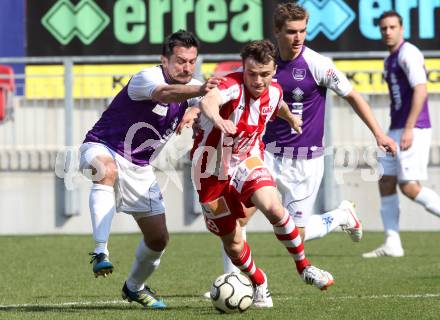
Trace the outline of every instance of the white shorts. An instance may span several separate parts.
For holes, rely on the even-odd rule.
[[[115,186],[116,208],[118,212],[123,212],[131,214],[137,219],[146,216],[151,216],[165,213],[163,197],[156,179],[153,169],[150,165],[144,166],[135,165],[106,146],[99,143],[92,143],[88,142],[81,145],[80,150],[80,170],[83,171],[91,168],[92,160],[98,156],[105,156],[112,157],[116,163],[118,172]]]
[[[410,181],[418,181],[427,179],[427,168],[429,160],[429,155],[432,131],[431,128],[419,129],[421,128],[413,128],[413,142],[410,148],[404,151],[398,150],[396,157],[387,154],[383,157],[379,157],[379,162],[382,166],[383,170],[383,175],[390,176],[396,176],[399,182]],[[399,145],[403,129],[394,129],[389,131],[388,135]]]
[[[274,157],[274,155],[265,151],[265,161],[277,184],[278,189],[282,196],[283,206],[289,211],[298,227],[305,227],[310,216],[314,214],[313,210],[323,175],[324,169],[324,157],[319,157],[311,159],[292,159],[284,157]]]

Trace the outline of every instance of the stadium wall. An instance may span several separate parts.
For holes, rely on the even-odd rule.
[[[79,216],[67,216],[63,215],[62,205],[56,191],[60,182],[52,172],[38,173],[11,172],[0,174],[0,191],[2,198],[0,205],[0,235],[47,234],[86,234],[91,233],[91,226],[88,208],[88,197],[89,183],[82,183],[78,191]],[[382,227],[379,210],[379,198],[376,182],[362,179],[360,170],[346,173],[338,168],[334,174],[342,177],[344,183],[336,186],[334,190],[334,195],[336,199],[346,198],[355,201],[366,230],[381,231]],[[158,173],[159,183],[166,186],[163,191],[167,211],[166,215],[168,228],[172,232],[197,232],[206,231],[202,216],[190,209],[190,204],[185,203],[184,194],[180,188],[172,183],[167,182],[166,173]],[[440,219],[434,217],[428,213],[420,206],[401,196],[401,229],[410,231],[433,230],[440,230]],[[112,232],[119,233],[126,233],[137,232],[137,227],[133,219],[126,214],[120,213],[115,216],[112,227]],[[259,212],[249,223],[248,231],[272,231],[271,226]],[[426,184],[440,194],[440,167],[430,167],[429,171],[430,181]],[[178,178],[183,179],[184,174],[180,169],[178,173]]]

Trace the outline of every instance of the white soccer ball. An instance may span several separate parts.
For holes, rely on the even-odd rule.
[[[215,308],[221,312],[230,313],[239,312],[243,312],[249,308],[252,304],[253,300],[254,291],[252,283],[248,277],[242,274],[233,272],[221,275],[213,282],[210,292],[211,300]]]

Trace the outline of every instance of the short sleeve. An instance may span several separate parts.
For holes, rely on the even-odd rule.
[[[270,100],[274,99],[275,101],[277,100],[275,109],[270,118],[269,121],[274,121],[277,116],[278,112],[283,100],[283,91],[280,85],[275,81],[276,82],[272,82],[270,93],[271,93]]]
[[[424,65],[424,59],[423,55],[418,48],[413,45],[409,43],[405,43],[399,53],[398,62],[400,66],[406,75],[411,87],[413,88],[417,85],[426,83],[427,81],[426,71]]]
[[[304,57],[315,80],[318,85],[325,87],[330,89],[340,96],[345,96],[349,94],[352,90],[352,86],[346,76],[342,72],[337,69],[332,60],[314,51],[307,48],[307,51],[304,52]]]
[[[241,88],[240,84],[235,76],[227,76],[225,80],[220,83],[217,87],[220,93],[222,101],[222,105],[228,102],[236,99],[240,96],[240,92]]]
[[[163,76],[161,68],[159,66],[151,68],[144,69],[139,72],[133,76],[128,85],[128,94],[131,99],[136,101],[145,100],[150,100],[153,92],[158,85],[166,84],[165,80]]]

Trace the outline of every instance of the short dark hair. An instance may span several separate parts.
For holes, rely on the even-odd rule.
[[[276,53],[275,46],[268,40],[257,40],[247,43],[243,48],[241,52],[241,56],[243,63],[248,58],[252,58],[257,62],[263,64],[267,64],[271,61],[275,61]]]
[[[379,23],[384,19],[390,17],[397,17],[399,22],[400,26],[402,26],[402,16],[397,12],[393,10],[389,10],[391,11],[386,11],[381,14],[379,18]]]
[[[188,48],[194,47],[198,49],[200,45],[198,40],[192,32],[186,31],[181,29],[167,36],[163,44],[162,49],[162,55],[166,57],[170,57],[173,52],[173,48],[177,46]]]
[[[273,19],[274,25],[276,29],[281,30],[286,21],[300,21],[306,19],[306,22],[308,22],[309,15],[304,7],[296,3],[283,3],[278,5],[273,14]]]

